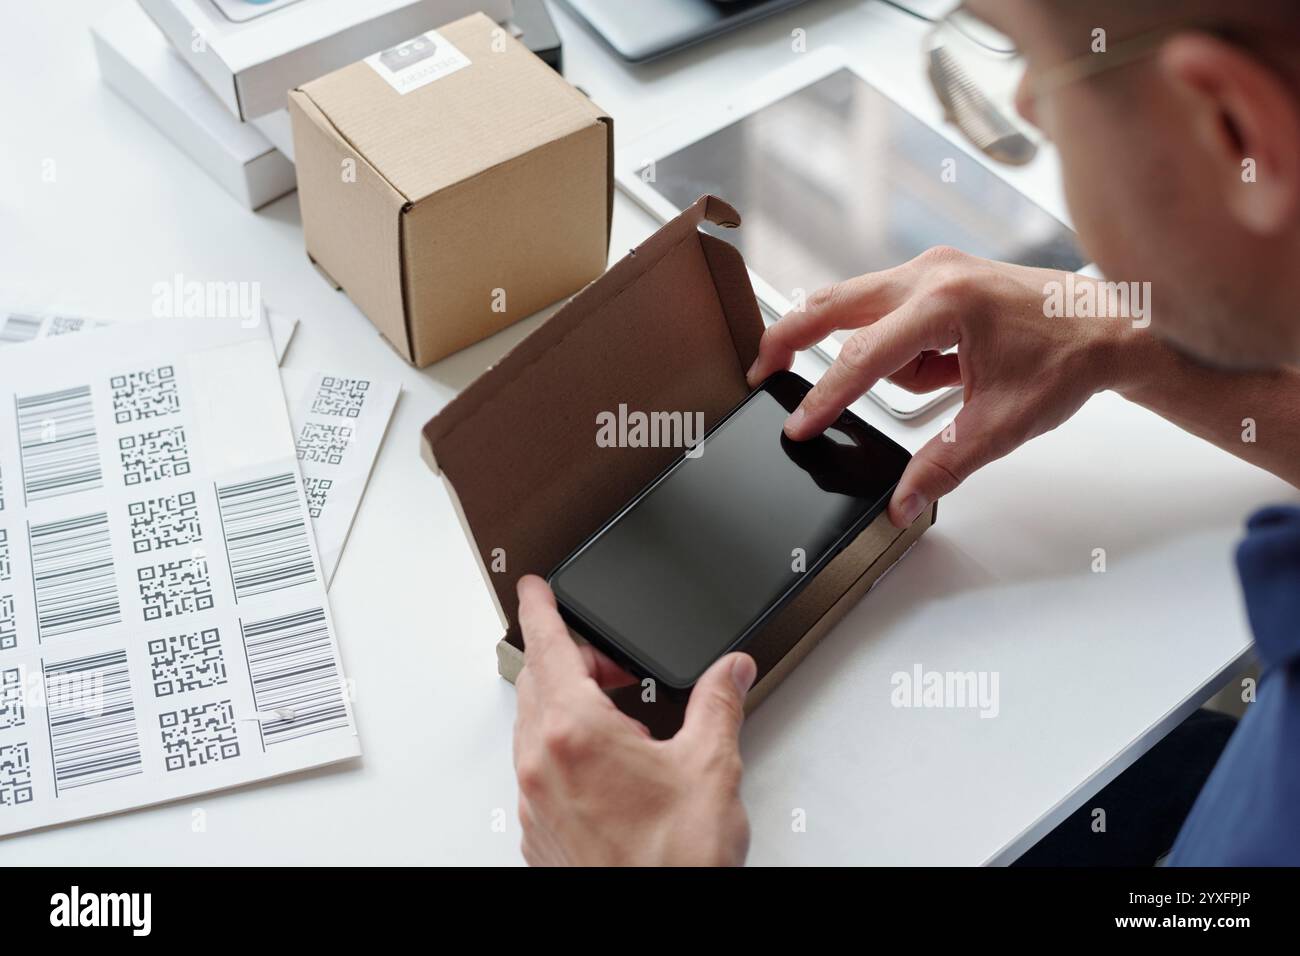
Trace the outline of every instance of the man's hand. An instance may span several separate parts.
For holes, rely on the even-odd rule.
[[[1065,279],[1064,273],[985,260],[937,247],[897,268],[852,279],[813,294],[805,311],[790,313],[766,330],[748,380],[755,386],[775,371],[790,368],[794,352],[810,347],[834,331],[857,329],[843,344],[838,357],[786,423],[786,433],[797,441],[815,436],[882,377],[917,393],[962,383],[966,402],[951,426],[919,450],[909,464],[890,503],[890,519],[899,528],[908,525],[931,503],[954,489],[974,471],[1070,418],[1093,394],[1113,385],[1114,345],[1126,325],[1115,320],[1049,318],[1044,315],[1044,284]],[[957,353],[941,354],[956,345]]]
[[[749,838],[748,820],[739,793],[742,768],[738,744],[745,695],[755,678],[756,666],[750,656],[736,652],[717,661],[693,687],[682,729],[670,741],[653,740],[643,725],[619,711],[602,689],[628,684],[633,680],[595,648],[575,643],[559,615],[551,591],[543,579],[529,575],[518,581],[519,617],[525,643],[525,666],[517,681],[518,707],[514,745],[524,857],[532,865],[740,865],[745,859]]]

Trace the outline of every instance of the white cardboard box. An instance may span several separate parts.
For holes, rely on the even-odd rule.
[[[512,0],[302,0],[263,6],[240,0],[226,0],[220,5],[214,0],[138,0],[183,57],[234,115],[245,121],[286,107],[288,91],[327,73],[480,9],[501,24],[512,14]],[[236,21],[222,10],[244,10],[248,18]]]
[[[103,81],[136,108],[227,191],[249,209],[255,209],[295,189],[296,185],[294,166],[258,130],[235,119],[169,45],[166,39],[133,2],[121,3],[91,28]]]
[[[252,125],[268,139],[274,147],[287,157],[290,162],[294,161],[293,139],[290,116],[287,107],[261,116],[251,121]]]

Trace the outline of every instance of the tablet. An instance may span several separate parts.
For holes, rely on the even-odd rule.
[[[806,0],[660,0],[633,2],[626,0],[560,0],[565,6],[583,20],[623,58],[633,62],[646,62],[794,6]]]
[[[981,257],[1074,271],[1085,265],[1071,229],[939,132],[880,92],[836,49],[811,53],[754,85],[743,97],[682,118],[619,150],[615,170],[620,187],[663,223],[674,218],[704,192],[721,196],[741,211],[745,227],[725,235],[745,256],[757,296],[770,323],[815,289],[847,278],[899,265],[935,245],[949,245]],[[956,388],[919,396],[883,381],[869,394],[899,419],[918,416],[961,390]],[[817,348],[832,361],[847,332],[836,332]]]

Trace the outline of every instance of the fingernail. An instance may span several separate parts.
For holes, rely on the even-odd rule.
[[[747,654],[739,654],[733,661],[730,670],[730,676],[737,691],[741,694],[746,694],[756,678],[756,665],[752,657]]]
[[[784,431],[789,435],[797,430],[802,424],[807,415],[801,405],[789,416],[784,425]]]
[[[928,504],[925,498],[919,494],[913,493],[904,498],[900,506],[900,509],[904,522],[909,525],[922,513]]]

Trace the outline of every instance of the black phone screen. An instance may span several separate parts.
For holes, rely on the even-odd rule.
[[[690,687],[715,659],[742,643],[752,630],[884,508],[910,456],[905,450],[849,412],[819,437],[799,443],[785,437],[781,426],[811,385],[788,371],[773,375],[706,437],[699,457],[684,457],[555,570],[550,580],[560,606],[574,629],[673,687]]]

